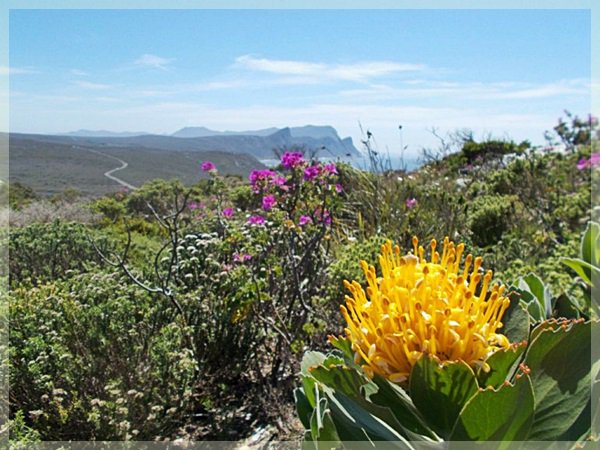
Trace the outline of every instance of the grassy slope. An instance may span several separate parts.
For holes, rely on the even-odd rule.
[[[17,181],[32,187],[39,194],[53,194],[72,187],[87,195],[99,195],[120,189],[118,184],[104,176],[104,172],[120,166],[119,162],[109,157],[93,152],[99,152],[119,158],[129,163],[128,168],[113,173],[113,175],[131,184],[138,186],[147,181],[157,178],[167,179],[178,178],[189,185],[204,175],[200,173],[199,162],[207,160],[213,161],[222,173],[246,176],[250,170],[263,167],[255,158],[244,154],[228,154],[221,152],[167,151],[135,147],[110,148],[90,145],[79,147],[62,143],[11,137],[9,153],[10,162],[9,175],[11,181]]]

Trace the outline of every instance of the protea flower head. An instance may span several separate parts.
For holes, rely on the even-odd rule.
[[[509,305],[509,299],[503,295],[505,287],[497,284],[488,291],[493,273],[488,270],[483,277],[480,271],[482,259],[469,254],[460,268],[464,244],[457,245],[445,238],[441,257],[437,251],[437,241],[431,240],[431,258],[426,260],[424,248],[413,237],[413,252],[402,256],[400,249],[389,241],[383,245],[379,261],[382,277],[377,277],[375,268],[361,261],[368,285],[366,292],[357,281],[344,281],[352,296],[346,296],[346,306],[341,306],[341,311],[347,322],[346,334],[352,345],[356,360],[370,377],[377,373],[396,383],[407,381],[414,363],[425,353],[442,363],[461,360],[474,367],[490,368],[484,361],[494,352],[510,345],[508,339],[496,331],[502,327],[501,317]]]

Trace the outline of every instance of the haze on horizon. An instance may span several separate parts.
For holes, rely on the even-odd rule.
[[[330,124],[342,138],[350,136],[360,148],[361,128],[373,132],[378,147],[397,154],[403,142],[410,154],[437,143],[429,130],[435,126],[441,134],[463,128],[473,129],[478,137],[489,135],[544,144],[543,132],[552,128],[565,109],[583,117],[591,112],[591,82],[591,11],[581,10],[399,10],[10,10],[10,67],[0,67],[0,76],[10,76],[10,132],[57,134],[80,130],[139,131],[166,135],[188,126],[234,131]]]

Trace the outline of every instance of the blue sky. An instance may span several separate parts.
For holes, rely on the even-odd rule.
[[[543,143],[543,131],[551,128],[565,109],[584,116],[591,111],[591,12],[582,10],[397,10],[10,10],[9,68],[0,66],[0,76],[10,75],[10,130],[17,132],[53,133],[84,129],[171,133],[184,126],[203,126],[220,130],[239,130],[312,124],[334,126],[342,137],[352,136],[357,146],[361,137],[360,124],[374,133],[378,146],[394,153],[400,148],[399,124],[403,126],[402,139],[411,154],[436,143],[429,130],[435,126],[441,134],[460,128],[471,128],[478,136],[491,135]]]

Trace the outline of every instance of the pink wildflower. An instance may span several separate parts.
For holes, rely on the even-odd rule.
[[[312,223],[312,218],[309,216],[303,215],[299,218],[299,222],[298,223],[301,227],[306,225]]]
[[[321,207],[317,207],[319,208],[316,208],[314,213],[318,223],[322,223],[328,225],[332,224],[332,219],[329,211],[327,210],[322,210]]]
[[[272,178],[272,184],[278,186],[284,186],[287,181],[287,180],[285,177],[278,175]]]
[[[339,183],[338,182],[335,186],[335,189],[337,193],[341,193],[343,190],[343,186]]]
[[[576,166],[578,170],[584,170],[590,167],[591,167],[591,160],[585,159],[587,158],[582,158],[577,164]]]
[[[338,173],[337,168],[335,163],[330,163],[325,165],[324,164],[324,169],[327,174],[332,175],[337,175]]]
[[[248,254],[243,254],[245,253],[239,254],[240,253],[235,253],[233,256],[233,261],[236,262],[240,263],[249,261],[252,259],[252,255]]]
[[[258,192],[262,189],[266,188],[278,174],[272,170],[268,169],[262,170],[254,170],[250,173],[249,178],[251,184],[254,192]]]
[[[225,208],[224,208],[222,212],[223,216],[228,217],[228,218],[233,216],[235,212],[233,208],[229,207]]]
[[[406,207],[409,209],[411,209],[416,206],[417,202],[418,201],[414,198],[410,198],[406,200]]]
[[[275,196],[271,195],[267,195],[263,197],[262,202],[262,208],[267,211],[271,209],[277,202]]]
[[[210,161],[204,161],[203,163],[202,161],[201,167],[202,171],[207,172],[215,171],[217,170],[215,164]]]
[[[282,155],[281,160],[282,165],[286,169],[293,169],[297,167],[301,166],[306,162],[301,152],[287,152]]]
[[[304,171],[304,179],[307,180],[312,180],[315,178],[320,174],[321,170],[320,166],[316,165],[311,165],[313,166],[307,167]]]
[[[265,222],[265,218],[261,216],[257,215],[253,215],[248,218],[247,223],[251,225],[263,225]]]

